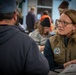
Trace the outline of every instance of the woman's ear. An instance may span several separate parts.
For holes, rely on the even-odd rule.
[[[76,24],[74,24],[74,25],[76,29]]]
[[[76,24],[74,24],[74,28],[76,31]]]
[[[73,27],[73,32],[75,32],[76,30],[76,24],[74,24]]]

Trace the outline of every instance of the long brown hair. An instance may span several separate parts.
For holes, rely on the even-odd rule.
[[[38,29],[40,34],[43,35],[44,33],[44,27],[39,24]]]
[[[69,9],[63,13],[66,14],[71,20],[73,24],[76,24],[76,10],[70,9]]]

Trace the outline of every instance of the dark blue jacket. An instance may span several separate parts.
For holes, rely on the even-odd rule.
[[[54,55],[52,50],[51,45],[49,40],[48,39],[45,45],[44,52],[44,54],[48,61],[49,62],[50,70],[60,69],[64,68],[62,63],[62,65],[57,64],[54,60]]]
[[[9,26],[5,25],[0,25],[0,75],[24,75],[22,74],[27,75],[47,75],[49,71],[49,67],[48,62],[44,56],[39,52],[37,44],[28,36],[24,33],[20,31],[19,30],[18,28],[13,25],[11,26],[10,24]]]

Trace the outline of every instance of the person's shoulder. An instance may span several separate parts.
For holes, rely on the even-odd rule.
[[[35,16],[35,14],[33,13],[31,13],[31,16]]]
[[[35,30],[28,35],[30,36],[34,35],[32,36],[37,36],[38,33],[39,35],[38,29]]]
[[[32,13],[33,12],[29,11],[26,16],[29,17],[27,16],[32,15]]]
[[[26,43],[26,42],[30,42],[28,43],[33,42],[34,42],[32,38],[28,36],[29,35],[20,31],[17,35],[20,39],[20,41],[22,41]]]
[[[57,36],[58,35],[54,35],[49,38],[50,40],[56,38]]]
[[[51,36],[49,39],[50,42],[53,42],[57,40],[58,35],[54,34],[56,35]]]

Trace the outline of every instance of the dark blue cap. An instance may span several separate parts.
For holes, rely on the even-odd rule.
[[[46,19],[42,20],[40,24],[41,26],[50,27],[51,23],[50,24],[50,19],[48,18],[44,18]]]
[[[0,13],[7,13],[14,12],[16,9],[16,0],[0,0]]]

